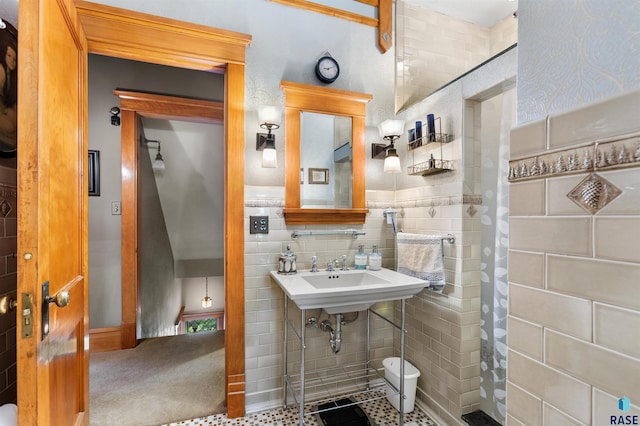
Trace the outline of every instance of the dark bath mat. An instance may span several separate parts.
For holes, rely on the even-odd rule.
[[[373,426],[364,412],[358,405],[343,406],[355,403],[351,399],[345,398],[339,400],[319,405],[319,410],[326,410],[335,407],[343,407],[341,408],[335,408],[328,411],[322,411],[318,414],[323,426]]]
[[[497,421],[492,418],[482,411],[477,411],[462,415],[462,419],[468,424],[472,426],[502,426]]]

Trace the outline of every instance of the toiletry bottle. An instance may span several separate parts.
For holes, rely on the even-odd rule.
[[[359,245],[359,249],[357,253],[355,255],[355,269],[363,270],[366,269],[367,261],[367,256],[364,251],[364,247],[363,245]]]
[[[436,161],[433,155],[434,154],[431,154],[429,160],[428,165],[429,163],[429,168],[435,168],[436,166]]]
[[[372,251],[369,255],[369,269],[375,271],[381,270],[382,257],[381,255],[378,251],[378,247],[377,245],[373,245],[373,247]]]

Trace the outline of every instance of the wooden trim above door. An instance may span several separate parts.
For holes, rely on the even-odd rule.
[[[250,35],[205,26],[99,4],[76,0],[76,8],[87,37],[89,51],[96,54],[163,64],[198,70],[224,72],[227,63],[244,64],[246,47],[251,41]]]
[[[225,310],[227,314],[225,337],[225,373],[227,377],[227,401],[228,417],[242,417],[245,411],[244,288],[244,114],[244,93],[245,51],[251,40],[250,35],[233,32],[93,3],[76,0],[75,5],[88,42],[88,52],[92,53],[133,60],[225,74],[225,97],[224,106],[225,128],[225,188]],[[135,339],[135,330],[122,329],[123,337],[132,331]]]

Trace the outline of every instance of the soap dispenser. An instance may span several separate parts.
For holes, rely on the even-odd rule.
[[[373,245],[373,247],[372,251],[369,255],[369,269],[375,271],[381,270],[382,257],[381,255],[378,251],[378,247],[377,245]]]
[[[364,270],[366,269],[367,261],[367,256],[365,252],[364,251],[364,247],[363,245],[359,245],[359,247],[358,251],[355,255],[355,269],[360,270]]]

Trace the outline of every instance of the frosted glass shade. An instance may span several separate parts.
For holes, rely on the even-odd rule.
[[[212,299],[208,296],[207,296],[203,298],[201,302],[203,308],[208,308],[212,306]]]
[[[378,125],[378,129],[381,137],[398,136],[402,135],[404,131],[404,126],[405,120],[397,120],[389,119],[384,121]]]
[[[265,168],[276,168],[277,166],[277,157],[276,150],[272,148],[264,148],[262,152],[262,167]]]
[[[165,169],[165,164],[163,159],[160,153],[159,152],[156,156],[156,157],[152,164],[152,169],[157,170],[161,170]]]
[[[259,122],[262,123],[276,124],[280,124],[281,118],[281,114],[280,109],[274,106],[261,106],[258,111],[259,117]]]
[[[396,153],[394,152],[395,155],[389,155],[385,158],[384,165],[384,172],[387,173],[400,173],[401,171],[400,160]]]

